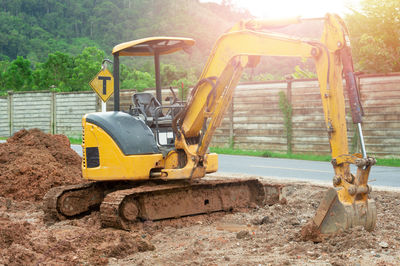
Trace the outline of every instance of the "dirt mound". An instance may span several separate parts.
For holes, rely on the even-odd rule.
[[[22,223],[18,223],[12,222],[8,219],[0,217],[0,248],[3,249],[8,248],[14,243],[22,244],[25,240],[26,235],[30,232],[30,224],[27,222]]]
[[[70,148],[70,143],[67,137],[63,135],[53,135],[44,133],[38,129],[27,130],[23,129],[15,134],[4,143],[0,143],[0,197],[6,197],[21,201],[23,200],[32,201],[41,201],[44,195],[50,188],[61,185],[74,184],[81,182],[81,159],[77,153]]]

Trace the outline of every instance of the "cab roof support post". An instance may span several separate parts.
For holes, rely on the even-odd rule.
[[[156,98],[161,105],[162,105],[162,101],[161,86],[160,66],[160,56],[158,50],[154,51],[154,55],[155,71],[156,90]]]
[[[114,85],[114,111],[119,111],[120,109],[120,99],[119,80],[119,54],[118,52],[114,54],[113,67]]]

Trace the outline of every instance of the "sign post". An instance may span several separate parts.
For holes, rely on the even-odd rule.
[[[107,68],[103,61],[102,69],[98,73],[92,80],[89,84],[92,88],[102,100],[102,112],[106,112],[106,103],[107,101],[113,93],[114,91],[114,79],[112,75],[108,69]]]

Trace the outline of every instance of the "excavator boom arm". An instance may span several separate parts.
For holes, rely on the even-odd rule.
[[[220,98],[225,88],[234,78],[232,67],[234,64],[237,72],[239,68],[245,68],[251,56],[269,56],[267,55],[282,56],[311,57],[313,54],[318,56],[318,49],[314,46],[300,40],[286,38],[265,33],[247,30],[232,32],[225,34],[219,38],[214,47],[199,80],[204,80],[212,77],[216,77],[215,85],[209,82],[203,83],[197,87],[189,101],[185,112],[185,116],[182,121],[182,131],[186,137],[194,137],[200,134],[206,110],[215,110],[216,101],[207,103],[208,95],[211,93],[215,94],[216,99]]]
[[[343,48],[350,49],[345,46],[343,24],[337,21],[337,16],[328,15],[325,19],[325,27],[321,42],[296,39],[280,35],[244,29],[237,31],[229,31],[218,39],[211,53],[200,77],[198,85],[193,90],[179,123],[181,134],[186,138],[199,137],[202,143],[198,142],[197,156],[204,156],[216,128],[219,124],[227,107],[232,98],[232,92],[239,80],[243,69],[248,65],[254,65],[259,56],[284,56],[291,57],[314,58],[319,81],[326,124],[329,136],[333,158],[348,153],[347,132],[345,114],[345,108],[342,83],[342,63],[337,51]],[[233,28],[247,27],[254,28],[266,28],[278,25],[285,25],[290,22],[297,23],[299,20],[286,20],[282,22],[273,22],[263,21],[259,22],[253,21],[244,23],[240,23]],[[178,143],[178,147],[182,146]]]

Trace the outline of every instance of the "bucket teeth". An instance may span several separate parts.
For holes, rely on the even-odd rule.
[[[339,200],[337,193],[335,189],[331,188],[328,191],[325,197],[321,203],[317,210],[316,216],[314,220],[319,227],[320,229],[320,233],[324,235],[327,234],[331,234],[339,232],[344,230],[350,227],[349,216],[344,206]],[[320,217],[323,217],[322,221]]]
[[[313,219],[302,228],[301,233],[303,240],[309,240],[320,241],[322,237],[338,233],[355,226],[363,226],[367,231],[371,231],[375,228],[376,220],[376,208],[375,201],[373,200],[355,202],[354,204],[344,204],[340,201],[336,189],[330,188],[325,195],[320,204]]]

